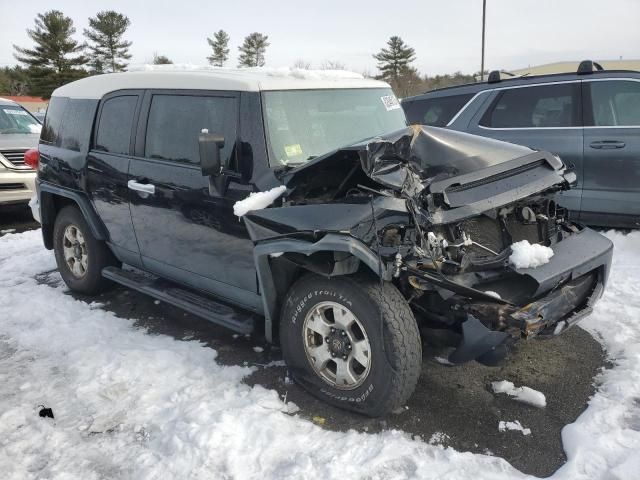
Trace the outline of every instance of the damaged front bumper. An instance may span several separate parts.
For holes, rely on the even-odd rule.
[[[462,342],[449,358],[452,363],[461,363],[475,359],[482,363],[494,365],[507,356],[512,345],[520,338],[549,337],[560,334],[590,314],[596,301],[602,296],[609,274],[613,250],[613,244],[609,239],[592,230],[586,228],[568,237],[554,246],[554,256],[549,263],[537,268],[514,269],[518,274],[534,280],[537,286],[535,300],[523,306],[484,301],[467,304],[468,318],[462,325]],[[504,327],[499,331],[491,330],[490,325],[500,324]]]

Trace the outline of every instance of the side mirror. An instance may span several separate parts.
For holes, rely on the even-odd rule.
[[[199,135],[199,150],[200,162],[203,176],[218,176],[226,166],[222,164],[220,154],[221,149],[224,147],[224,138],[222,135],[209,133],[205,128]]]

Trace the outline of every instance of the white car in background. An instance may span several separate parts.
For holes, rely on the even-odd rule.
[[[36,171],[25,160],[25,151],[32,149],[37,149],[40,133],[42,127],[40,123],[31,113],[15,102],[0,97],[0,208],[12,204],[26,204],[35,194],[35,187]]]

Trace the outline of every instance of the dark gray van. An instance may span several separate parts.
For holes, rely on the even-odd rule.
[[[502,78],[499,72],[492,72],[487,82],[452,87],[433,91],[403,100],[402,105],[410,123],[444,127],[515,143],[557,154],[577,174],[577,183],[571,190],[561,193],[559,202],[569,209],[575,219],[591,225],[619,227],[640,227],[640,72],[603,70],[594,62],[586,61],[581,63],[577,73]]]

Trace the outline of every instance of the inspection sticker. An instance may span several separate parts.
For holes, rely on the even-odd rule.
[[[14,115],[21,115],[26,116],[29,114],[25,111],[16,109],[3,109],[3,110],[5,114]]]
[[[303,154],[302,149],[300,145],[298,144],[293,144],[291,145],[285,145],[284,148],[287,157],[298,156]]]
[[[400,105],[397,99],[394,95],[387,95],[381,97],[381,100],[387,111],[389,111],[400,108]]]

